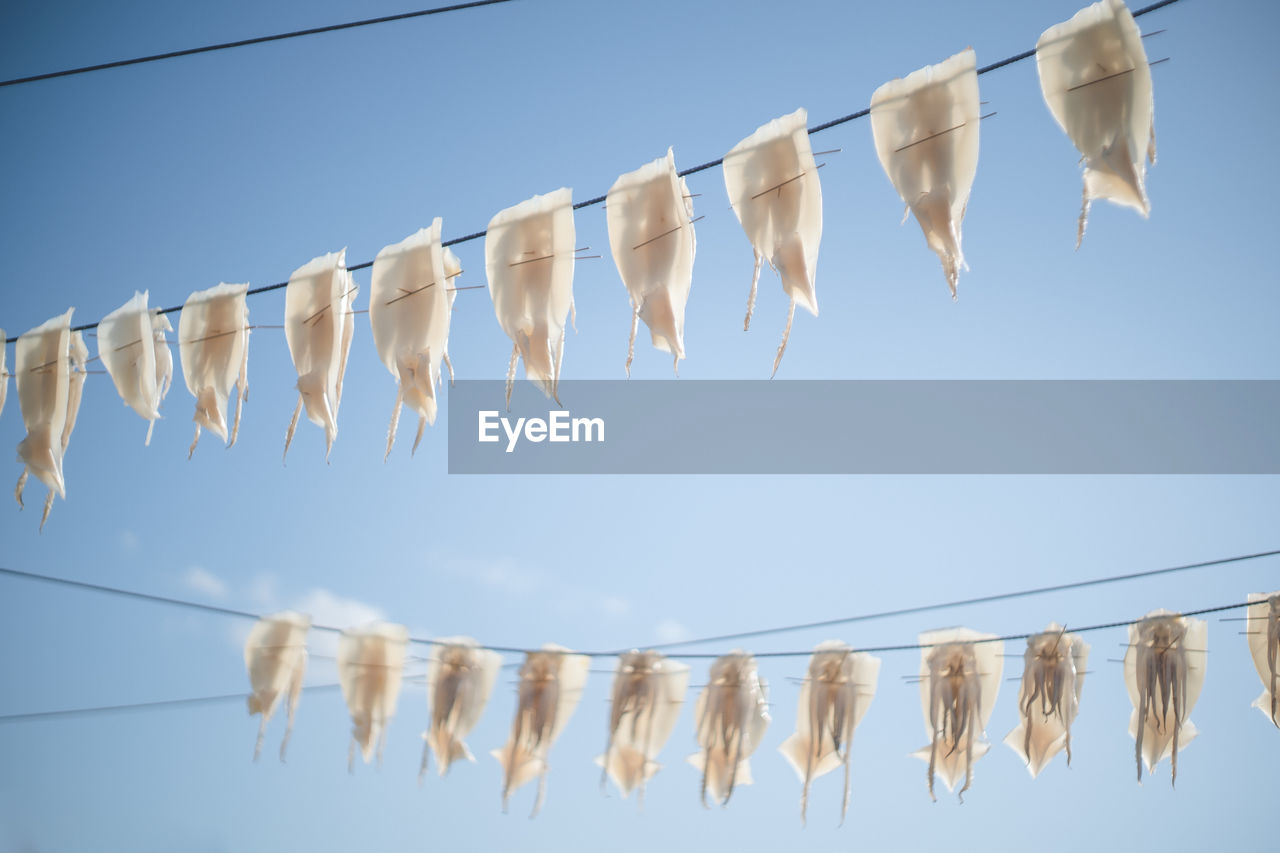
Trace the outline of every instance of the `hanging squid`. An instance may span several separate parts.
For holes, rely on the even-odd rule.
[[[502,796],[504,812],[512,792],[537,777],[539,783],[531,817],[537,815],[544,799],[549,750],[578,705],[588,674],[590,659],[555,644],[544,644],[542,651],[529,651],[520,670],[516,713],[507,744],[490,752],[501,763],[503,770]]]
[[[307,662],[306,637],[311,624],[310,616],[290,611],[285,611],[261,618],[252,628],[245,644],[244,657],[252,691],[247,700],[249,715],[260,714],[261,718],[254,750],[254,761],[259,757],[267,724],[283,697],[287,705],[287,724],[280,748],[280,760],[284,759],[293,724]]]
[[[841,823],[847,813],[850,785],[850,748],[855,730],[875,695],[881,660],[864,653],[856,653],[841,641],[831,640],[819,644],[814,650],[798,700],[796,732],[785,740],[778,749],[795,770],[803,785],[801,804],[802,822],[806,817],[808,795],[812,780],[840,767],[844,767],[844,787],[842,800]]]
[[[922,68],[901,79],[895,79],[879,87],[872,96],[870,113],[874,142],[881,165],[923,231],[929,248],[939,256],[952,297],[956,299],[959,270],[968,268],[963,256],[961,228],[978,163],[980,106],[974,50],[967,49],[938,64]]]
[[[1264,686],[1263,693],[1252,703],[1275,725],[1280,728],[1280,678],[1277,673],[1280,668],[1280,592],[1269,594],[1254,593],[1249,595],[1250,605],[1247,610],[1246,629],[1248,644],[1255,667]]]
[[[375,622],[362,628],[345,630],[338,641],[337,666],[341,689],[352,719],[353,727],[348,757],[348,768],[352,770],[357,744],[366,764],[370,761],[376,748],[379,765],[381,761],[386,727],[395,714],[408,640],[408,629],[403,625]]]
[[[305,406],[308,419],[325,430],[327,460],[337,433],[337,421],[347,360],[354,329],[354,320],[351,308],[358,289],[345,265],[345,249],[318,257],[294,271],[287,284],[285,298],[285,333],[291,356],[299,377],[297,383],[299,398],[288,429],[282,459],[286,457],[301,413]]]
[[[70,321],[74,308],[19,336],[15,350],[17,393],[27,435],[18,445],[18,459],[25,465],[15,487],[15,498],[21,507],[28,474],[33,473],[49,489],[40,523],[41,531],[49,516],[55,494],[65,499],[63,461],[78,415],[82,394],[88,352],[81,333],[70,331]]]
[[[639,320],[643,320],[649,329],[653,347],[673,355],[673,367],[678,373],[678,361],[684,357],[684,318],[691,285],[696,242],[693,224],[692,196],[685,181],[677,174],[673,152],[669,147],[667,155],[618,178],[608,192],[606,199],[606,214],[612,255],[631,300],[633,314],[625,368],[629,377]]]
[[[755,658],[743,650],[737,649],[713,661],[708,682],[695,705],[695,724],[700,751],[690,756],[687,761],[702,773],[701,792],[702,804],[707,807],[707,792],[722,805],[726,805],[736,785],[753,783],[748,759],[759,745],[771,720],[768,710],[766,682],[759,675]]]
[[[1046,631],[1028,638],[1018,699],[1019,723],[1003,741],[1021,757],[1034,779],[1059,751],[1065,750],[1068,767],[1071,760],[1071,726],[1078,712],[1089,647],[1078,635],[1066,633],[1064,627],[1051,623]]]
[[[447,349],[452,307],[456,292],[452,287],[454,278],[462,272],[456,255],[440,243],[442,220],[437,216],[430,227],[380,251],[373,264],[369,313],[375,345],[380,359],[398,382],[397,396],[388,432],[384,462],[394,445],[402,405],[406,404],[420,415],[413,448],[416,453],[426,424],[434,424],[437,412],[436,388],[440,382],[442,361],[449,366]]]
[[[0,327],[0,413],[2,415],[7,394],[8,382],[9,374],[6,368],[6,343],[7,339],[5,335],[4,330]]]
[[[187,457],[193,454],[204,426],[232,447],[236,442],[242,407],[248,392],[247,371],[249,331],[246,295],[250,285],[221,283],[215,287],[190,294],[182,309],[178,326],[179,348],[185,382],[190,393],[196,398],[195,435]],[[233,387],[237,388],[236,415],[229,431],[227,421],[228,398]]]
[[[435,754],[439,776],[443,777],[453,762],[460,759],[476,761],[463,740],[477,723],[485,708],[501,667],[501,656],[495,652],[479,648],[475,640],[468,637],[443,638],[431,647],[427,667],[427,689],[430,705],[430,727],[423,733],[424,745],[419,777],[426,773],[429,750]]]
[[[753,246],[755,259],[744,329],[748,328],[753,313],[762,261],[767,261],[778,273],[790,302],[786,327],[773,364],[774,375],[786,349],[797,303],[817,317],[818,311],[815,287],[817,257],[822,234],[822,196],[818,173],[806,128],[807,112],[803,108],[765,124],[733,147],[723,160],[724,177],[731,206]]]
[[[1080,152],[1084,165],[1083,205],[1078,222],[1076,248],[1082,242],[1092,201],[1102,199],[1137,210],[1145,219],[1151,210],[1145,187],[1146,161],[1155,162],[1154,102],[1151,74],[1138,25],[1122,0],[1104,0],[1080,10],[1072,19],[1047,29],[1037,42],[1036,57],[1043,96],[1054,118]]]
[[[165,315],[148,309],[148,292],[135,293],[134,297],[101,320],[98,326],[98,343],[99,357],[125,404],[150,423],[144,444],[149,445],[155,421],[161,417],[159,407],[168,390],[172,377],[172,357],[164,334],[172,328]]]
[[[1151,773],[1159,761],[1166,757],[1171,758],[1171,784],[1176,784],[1178,750],[1191,742],[1198,732],[1189,717],[1202,689],[1207,663],[1207,621],[1175,615],[1165,610],[1155,610],[1129,628],[1129,643],[1124,659],[1125,682],[1133,707],[1129,729],[1130,736],[1134,737],[1138,781],[1141,782],[1143,763]]]
[[[990,750],[984,734],[998,693],[1003,667],[1003,642],[996,640],[994,635],[979,633],[966,628],[953,628],[920,633],[919,642],[923,648],[920,673],[921,697],[930,744],[912,754],[929,763],[927,775],[929,794],[935,801],[934,776],[940,777],[950,792],[963,779],[959,794],[961,800],[972,783],[973,763]]]
[[[575,239],[571,189],[563,188],[548,194],[537,196],[497,213],[489,222],[485,241],[486,275],[498,323],[514,343],[507,373],[506,397],[508,408],[518,359],[524,361],[526,376],[557,402],[568,315],[573,311],[573,283]]]
[[[643,802],[645,784],[662,766],[655,760],[669,738],[683,703],[689,680],[689,667],[652,651],[632,651],[620,655],[612,689],[608,736],[605,752],[595,760],[603,769],[601,788],[605,786],[606,774],[627,798],[633,789],[639,788],[639,800]]]

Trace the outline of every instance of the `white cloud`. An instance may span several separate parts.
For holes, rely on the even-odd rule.
[[[139,536],[131,530],[123,529],[118,532],[117,539],[121,549],[126,552],[135,552],[138,548],[140,544]]]
[[[654,629],[658,642],[663,643],[679,642],[688,639],[691,635],[688,629],[681,623],[672,619],[663,619]]]
[[[620,617],[626,615],[630,610],[630,602],[625,598],[618,596],[604,596],[600,602],[600,608],[604,614],[613,617]]]
[[[310,615],[313,624],[342,629],[360,627],[370,622],[387,619],[382,610],[376,606],[351,598],[343,597],[325,588],[313,588],[289,608]],[[308,638],[308,646],[315,657],[332,657],[336,655],[338,635],[331,631],[317,631],[313,629]],[[312,666],[317,678],[329,677],[329,666]]]
[[[228,594],[228,589],[226,584],[222,579],[210,572],[198,566],[192,566],[186,572],[183,579],[186,586],[190,589],[216,600],[225,600]]]

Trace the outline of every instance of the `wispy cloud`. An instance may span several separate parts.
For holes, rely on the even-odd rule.
[[[681,623],[673,619],[664,619],[655,626],[654,632],[658,642],[663,643],[679,642],[688,639],[691,635],[688,629]]]
[[[221,578],[199,566],[191,566],[184,575],[183,582],[188,588],[205,596],[217,600],[226,600],[228,593],[227,585]]]

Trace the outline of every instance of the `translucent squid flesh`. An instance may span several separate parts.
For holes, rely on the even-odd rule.
[[[1171,783],[1176,783],[1178,750],[1191,742],[1198,732],[1189,717],[1203,686],[1207,662],[1207,621],[1178,616],[1165,610],[1155,610],[1129,628],[1129,644],[1124,660],[1125,681],[1133,707],[1129,731],[1134,738],[1138,780],[1141,782],[1143,763],[1151,773],[1159,761],[1166,757],[1171,758]]]
[[[1280,727],[1280,697],[1278,673],[1280,666],[1280,593],[1265,594],[1255,593],[1249,596],[1250,605],[1247,611],[1246,632],[1252,659],[1264,686],[1263,692],[1253,703],[1275,726]]]
[[[711,666],[709,681],[695,704],[696,731],[700,750],[687,760],[702,773],[701,796],[703,805],[707,806],[707,793],[723,805],[727,804],[736,785],[752,783],[748,759],[758,746],[771,720],[767,704],[767,684],[759,675],[755,658],[739,648],[717,659]]]
[[[357,744],[367,764],[376,750],[380,765],[387,726],[395,715],[408,639],[408,629],[402,625],[375,622],[363,628],[344,631],[339,640],[337,655],[337,667],[341,688],[353,722],[352,738],[348,756],[348,768],[352,769]]]
[[[430,706],[430,726],[423,736],[425,741],[419,778],[427,771],[428,749],[435,754],[438,773],[443,777],[453,762],[460,759],[476,761],[463,740],[477,723],[485,708],[501,667],[501,656],[495,652],[479,648],[475,640],[466,636],[440,639],[439,644],[432,646],[427,665],[427,690]]]
[[[929,744],[913,754],[929,763],[927,777],[930,797],[936,800],[933,782],[938,775],[951,792],[962,778],[964,783],[959,792],[961,799],[972,783],[973,763],[990,750],[984,735],[998,692],[1003,669],[1003,642],[996,640],[994,635],[979,633],[966,628],[954,628],[921,633],[918,640],[923,648],[920,674],[921,696]]]
[[[246,297],[249,285],[221,283],[215,287],[190,294],[180,314],[178,331],[180,355],[186,387],[196,399],[195,436],[189,450],[189,458],[194,452],[203,427],[214,433],[231,447],[236,443],[242,407],[248,392],[247,372],[249,331]],[[238,389],[235,416],[229,431],[226,414],[228,399],[233,386]]]
[[[489,222],[485,241],[486,275],[498,323],[514,344],[507,374],[507,403],[509,407],[517,360],[523,360],[527,377],[547,395],[558,400],[558,389],[568,317],[573,308],[572,282],[574,269],[575,233],[571,190],[564,187],[549,194],[537,196],[497,213]]]
[[[612,255],[629,295],[633,310],[626,368],[629,377],[638,323],[642,319],[650,331],[653,347],[673,355],[673,369],[684,356],[684,319],[691,283],[696,244],[693,223],[692,197],[684,179],[677,175],[673,152],[669,149],[666,156],[619,177],[610,189],[606,199],[606,214]]]
[[[841,815],[842,823],[847,812],[850,781],[850,749],[854,732],[874,697],[881,663],[879,659],[864,653],[856,653],[841,641],[824,641],[815,648],[799,695],[796,732],[784,741],[779,750],[796,772],[803,784],[801,807],[802,821],[806,816],[808,795],[811,781],[843,765],[844,781]]]
[[[98,328],[98,343],[99,357],[125,404],[149,423],[145,443],[149,445],[155,421],[160,418],[159,406],[168,390],[172,375],[172,358],[164,333],[172,329],[165,315],[147,309],[148,292],[135,293],[134,297],[100,321]]]
[[[267,725],[282,697],[287,697],[287,727],[280,746],[280,760],[284,759],[295,716],[307,662],[306,638],[311,624],[310,616],[288,611],[264,617],[254,624],[245,643],[244,656],[252,692],[247,699],[249,715],[260,714],[261,718],[254,750],[254,761],[259,757]]]
[[[605,787],[605,776],[611,779],[625,797],[638,787],[639,799],[643,801],[645,784],[662,766],[655,760],[669,738],[683,703],[689,680],[689,667],[651,651],[632,651],[620,656],[612,688],[608,736],[605,751],[595,762],[603,768],[601,787]]]
[[[762,259],[778,272],[790,301],[787,323],[773,365],[774,374],[786,349],[797,303],[816,316],[818,312],[815,287],[817,259],[822,232],[822,198],[819,178],[806,127],[807,111],[802,109],[769,122],[740,142],[723,159],[723,172],[731,206],[754,248],[755,262],[744,328],[748,328],[753,313]]]
[[[1068,767],[1071,760],[1071,726],[1078,712],[1089,647],[1078,635],[1066,633],[1063,627],[1051,623],[1047,630],[1029,638],[1024,656],[1024,667],[1018,699],[1019,723],[1003,741],[1022,758],[1034,779],[1059,751],[1065,750]]]
[[[541,651],[529,652],[520,670],[516,713],[507,743],[490,753],[501,762],[503,770],[502,796],[504,812],[512,792],[535,778],[539,781],[532,816],[536,816],[544,800],[549,751],[578,704],[587,679],[590,659],[553,644],[546,644]]]
[[[1078,222],[1076,247],[1081,246],[1091,205],[1095,199],[1105,199],[1136,210],[1146,218],[1151,208],[1145,188],[1146,161],[1155,162],[1154,106],[1151,73],[1137,24],[1122,0],[1104,0],[1080,10],[1072,19],[1045,30],[1037,43],[1036,56],[1043,96],[1055,120],[1081,153],[1084,165],[1083,205]]]
[[[441,362],[447,360],[447,346],[453,300],[457,293],[452,288],[454,278],[462,272],[455,254],[440,245],[442,220],[437,216],[430,227],[380,251],[373,264],[369,314],[375,345],[380,359],[398,383],[398,391],[389,428],[384,460],[388,457],[395,440],[402,405],[407,405],[420,416],[413,448],[415,452],[427,424],[434,424],[437,412],[436,390],[441,378]]]
[[[292,359],[298,374],[297,386],[299,397],[287,432],[284,453],[286,457],[300,414],[305,406],[308,419],[325,430],[327,460],[337,433],[337,421],[348,354],[354,330],[354,320],[351,309],[358,290],[345,266],[345,250],[316,258],[294,271],[289,280],[285,296],[285,332]]]
[[[4,330],[0,327],[0,414],[2,414],[7,394],[9,374],[6,369],[6,351],[5,342],[7,339],[5,335]]]
[[[879,87],[872,96],[870,113],[873,135],[879,160],[901,198],[922,228],[929,248],[939,256],[952,297],[956,299],[959,270],[968,268],[963,257],[961,228],[978,164],[980,103],[974,50],[967,49],[936,65],[928,66]]]

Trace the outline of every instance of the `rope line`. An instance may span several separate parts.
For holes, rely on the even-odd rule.
[[[808,133],[812,135],[870,115],[870,108],[865,108],[808,128]],[[1006,58],[978,69],[976,73],[982,75],[1028,59],[1036,55],[1033,49]],[[717,158],[677,172],[678,177],[686,177],[723,165],[723,158]],[[442,247],[449,247],[483,238],[487,231],[477,231],[441,242]],[[1160,0],[1160,1],[1131,12],[1134,18],[1149,14],[1181,0]],[[247,295],[252,296],[285,288],[289,282],[285,281],[249,289]],[[601,195],[572,204],[573,211],[604,203],[607,196]],[[407,13],[407,15],[426,14],[435,11],[446,11],[508,0],[484,0],[478,2],[419,13]],[[403,16],[391,16],[386,18],[333,27],[340,28],[392,20]],[[373,260],[346,267],[350,271],[356,271],[372,267]],[[183,305],[154,310],[159,314],[168,314],[180,311]],[[72,331],[83,331],[97,328],[97,322],[72,327]],[[6,344],[17,341],[15,336],[7,338]],[[265,37],[264,41],[284,37],[291,34],[275,37]],[[16,82],[39,78],[25,78]],[[303,34],[308,34],[312,31],[299,31]],[[213,47],[198,50],[214,49],[218,46]],[[325,31],[324,27],[315,31]],[[94,70],[95,66],[85,70]]]

